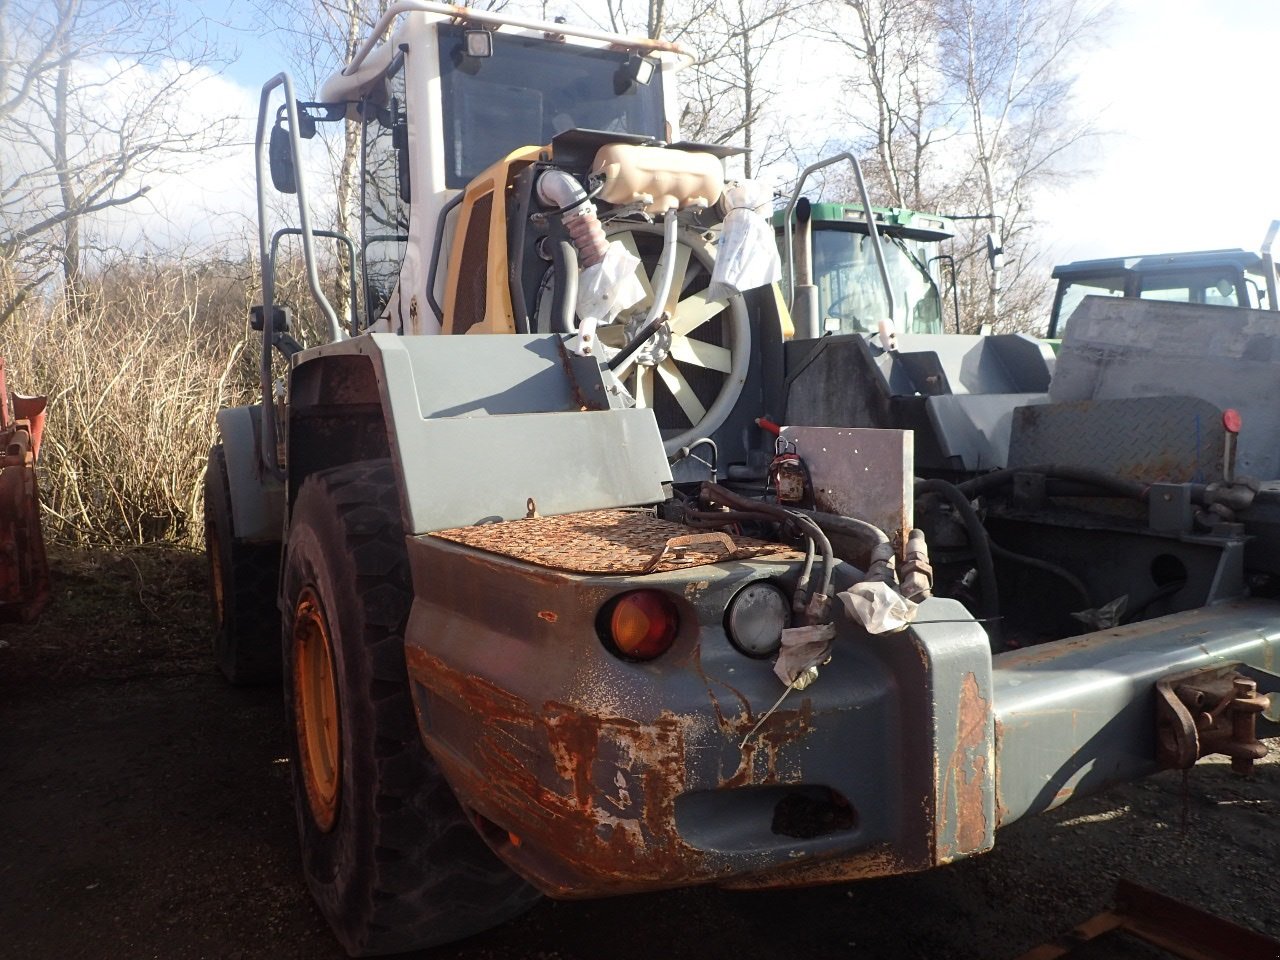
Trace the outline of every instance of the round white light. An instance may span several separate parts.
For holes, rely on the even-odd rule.
[[[773,655],[780,648],[782,630],[790,625],[791,614],[789,601],[780,589],[767,582],[755,582],[744,587],[730,602],[725,621],[729,637],[736,648],[749,656],[761,658]]]

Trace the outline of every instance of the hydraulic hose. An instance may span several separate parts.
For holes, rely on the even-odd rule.
[[[982,618],[986,620],[994,651],[999,652],[1004,646],[999,627],[1000,608],[991,543],[986,531],[964,490],[960,487],[939,479],[918,479],[915,483],[915,495],[932,493],[943,497],[959,514],[974,553],[980,588]]]
[[[1082,580],[1068,570],[1051,562],[1011,551],[989,540],[992,553],[1001,559],[1044,571],[1060,579],[1071,587],[1079,595],[1083,604],[1082,609],[1091,609],[1094,605],[1087,587]]]
[[[1051,478],[1082,483],[1103,491],[1107,495],[1127,498],[1145,502],[1148,496],[1149,486],[1144,483],[1127,480],[1089,468],[1051,464],[1042,464],[1022,467],[1000,469],[963,482],[955,486],[969,498],[976,497],[996,487],[1011,483],[1016,475],[1022,473],[1042,474]]]
[[[792,510],[809,516],[825,533],[852,538],[870,549],[882,543],[890,542],[887,534],[870,522],[853,517],[833,514],[797,507]]]

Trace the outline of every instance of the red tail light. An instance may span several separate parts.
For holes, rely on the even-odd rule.
[[[637,660],[651,660],[665,653],[671,646],[678,631],[679,621],[677,609],[671,599],[661,592],[652,590],[642,590],[625,594],[613,601],[604,625],[606,645],[623,658]]]

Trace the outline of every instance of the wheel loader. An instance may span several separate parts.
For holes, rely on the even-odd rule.
[[[221,411],[205,488],[217,660],[235,682],[283,677],[305,880],[337,937],[352,955],[384,954],[459,939],[512,918],[541,895],[578,899],[703,884],[745,889],[837,882],[921,871],[991,850],[1001,827],[1114,784],[1221,752],[1243,773],[1267,751],[1280,629],[1276,423],[1263,398],[1277,377],[1274,316],[1243,310],[1208,325],[1196,306],[1114,322],[1118,302],[1084,300],[1057,359],[1030,337],[949,337],[897,329],[890,304],[869,333],[796,331],[783,298],[763,191],[724,178],[725,149],[681,139],[677,93],[689,56],[668,43],[414,0],[401,0],[311,101],[300,101],[285,73],[263,85],[256,150],[263,276],[261,402]],[[362,232],[353,238],[312,227],[303,141],[347,119],[362,130]],[[277,303],[274,278],[291,243],[303,251],[311,302]],[[335,248],[352,252],[358,292],[349,310],[334,308]],[[296,215],[274,227],[278,190]]]

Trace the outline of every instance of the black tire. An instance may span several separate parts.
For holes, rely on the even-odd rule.
[[[204,484],[204,515],[206,554],[209,564],[213,633],[212,650],[216,666],[233,685],[277,682],[282,674],[279,641],[280,614],[276,604],[280,553],[279,544],[251,544],[238,541],[234,534],[231,509],[231,497],[224,448],[220,443],[211,449]]]
[[[343,946],[353,957],[392,953],[450,942],[487,929],[527,909],[538,896],[485,846],[422,743],[414,712],[405,660],[403,635],[411,602],[411,582],[394,475],[390,462],[382,459],[339,467],[310,476],[302,485],[292,512],[284,573],[284,685],[288,721],[298,734],[290,738],[291,764],[305,875],[314,898]],[[331,808],[320,808],[331,824],[324,830],[309,798],[303,728],[295,660],[295,631],[316,619],[317,608],[325,628],[337,709],[337,779]]]

